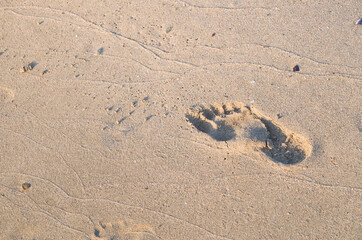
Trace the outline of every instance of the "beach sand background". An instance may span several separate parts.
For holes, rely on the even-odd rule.
[[[354,23],[361,17],[361,1],[294,0],[222,1],[141,1],[27,1],[0,1],[0,239],[296,239],[361,239],[361,85],[361,26]],[[273,126],[289,138],[297,135],[304,139],[296,145],[307,155],[296,164],[280,164],[263,145],[263,134],[270,134]],[[258,113],[248,122],[236,111],[230,115],[212,110],[219,120],[203,118],[208,106],[222,107],[236,102]],[[229,129],[235,136],[228,137],[220,125],[230,116],[238,116]],[[244,129],[259,129],[256,139]],[[266,132],[265,121],[271,124]],[[292,72],[297,64],[300,70]]]

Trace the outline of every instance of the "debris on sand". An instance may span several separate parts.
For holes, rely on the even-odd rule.
[[[300,71],[299,65],[295,65],[293,68],[293,72],[297,72]]]
[[[171,32],[173,28],[173,26],[169,26],[168,28],[167,26],[166,33],[167,33]]]
[[[37,63],[33,61],[34,62],[32,62],[25,66],[24,65],[20,71],[23,73],[30,71],[37,65]]]
[[[26,66],[23,66],[22,70],[21,68],[21,72],[25,73],[26,72],[31,71],[33,69],[31,65],[30,64]]]
[[[104,48],[102,47],[98,49],[97,52],[100,56],[104,51]]]
[[[29,183],[23,183],[22,185],[22,189],[25,190],[29,189],[31,186],[31,184]]]

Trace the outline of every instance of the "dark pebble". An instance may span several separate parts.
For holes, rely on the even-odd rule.
[[[22,185],[22,189],[25,190],[29,189],[31,186],[31,184],[29,183],[23,183]]]
[[[301,71],[300,70],[299,65],[295,65],[293,68],[293,72]]]
[[[94,234],[96,237],[100,237],[100,231],[97,229],[94,230]]]

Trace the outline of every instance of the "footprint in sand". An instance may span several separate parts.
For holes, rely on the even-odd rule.
[[[114,222],[99,222],[99,225],[95,228],[94,233],[91,239],[96,240],[154,240],[159,238],[151,227],[143,224],[137,224],[132,221],[116,221]]]
[[[291,132],[257,111],[258,110],[237,102],[235,103],[229,103],[213,105],[206,107],[200,107],[189,111],[186,116],[189,121],[199,130],[207,134],[217,141],[227,141],[229,145],[241,151],[248,151],[252,148],[254,150],[260,150],[269,156],[275,162],[286,164],[297,164],[310,156],[312,150],[312,146],[305,137]]]

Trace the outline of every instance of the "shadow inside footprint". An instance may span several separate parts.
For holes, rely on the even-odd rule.
[[[295,140],[293,135],[288,136],[284,133],[282,129],[276,125],[271,121],[264,118],[260,118],[261,121],[265,126],[268,132],[268,138],[265,147],[261,150],[272,158],[275,162],[279,162],[285,164],[296,164],[302,161],[306,158],[306,154],[298,142]]]
[[[251,140],[255,141],[264,142],[266,141],[268,137],[268,133],[266,129],[262,127],[252,127],[247,131],[249,132],[249,136],[248,136]]]
[[[221,141],[227,141],[232,139],[236,136],[234,128],[231,126],[226,124],[225,121],[216,121],[212,122],[206,120],[213,120],[214,118],[210,113],[209,111],[203,111],[201,116],[186,115],[187,119],[200,131],[205,133],[212,137],[214,140]]]
[[[220,121],[222,122],[217,122],[218,126],[216,130],[212,131],[209,135],[214,139],[218,141],[227,141],[235,138],[236,136],[236,134],[234,129],[232,126],[225,124],[225,121]]]

